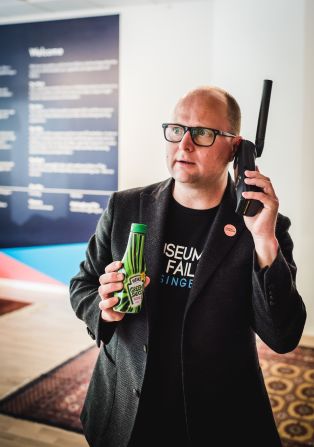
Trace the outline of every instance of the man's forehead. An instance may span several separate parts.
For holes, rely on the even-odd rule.
[[[210,106],[215,105],[226,105],[227,103],[226,99],[223,93],[217,90],[213,89],[197,89],[188,93],[179,99],[176,107],[181,107],[188,106],[192,104],[198,104],[210,107]]]
[[[191,94],[186,95],[179,100],[174,109],[173,114],[173,118],[179,115],[190,115],[191,113],[195,113],[201,115],[214,112],[216,114],[220,113],[225,117],[227,110],[227,105],[225,97],[219,92],[214,91],[210,92],[203,92],[199,91]]]

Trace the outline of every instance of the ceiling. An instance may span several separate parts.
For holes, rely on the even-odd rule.
[[[166,3],[168,4],[181,2],[187,0],[0,0],[0,22],[5,23],[6,20],[10,21],[14,18],[19,17],[19,18],[43,14],[47,15],[52,14],[67,12],[83,13],[88,10],[94,10],[106,8],[116,8],[135,5],[159,4]]]

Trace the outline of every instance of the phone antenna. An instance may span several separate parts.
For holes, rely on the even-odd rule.
[[[264,80],[262,96],[260,108],[257,128],[255,144],[256,148],[256,156],[259,157],[261,156],[264,146],[265,135],[270,101],[273,80]]]

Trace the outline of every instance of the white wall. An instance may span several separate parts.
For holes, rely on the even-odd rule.
[[[313,84],[314,74],[314,30],[314,2],[310,0],[193,0],[184,2],[125,7],[113,10],[91,11],[89,15],[120,12],[120,48],[119,189],[148,184],[167,177],[161,123],[165,120],[178,97],[190,88],[204,84],[214,84],[228,89],[240,101],[243,117],[242,136],[254,140],[263,78],[274,80],[264,152],[258,164],[262,172],[271,177],[281,202],[280,211],[292,219],[291,233],[295,243],[295,259],[298,266],[297,284],[307,306],[308,314],[305,333],[314,335],[314,303],[311,282],[314,271],[311,257],[314,247],[312,225],[314,220],[313,179],[313,153],[312,136],[314,92]],[[79,15],[75,13],[66,16]]]
[[[314,177],[313,173],[314,161],[313,133],[314,115],[314,88],[313,84],[314,74],[314,1],[308,0],[304,3],[304,22],[303,26],[304,34],[304,47],[299,50],[303,53],[304,63],[302,77],[302,85],[303,109],[301,113],[303,119],[301,131],[299,135],[299,143],[296,147],[298,158],[298,167],[301,177],[299,194],[299,206],[298,210],[300,217],[297,230],[296,247],[296,257],[299,267],[299,281],[300,289],[307,304],[308,312],[308,319],[305,331],[314,334],[314,295],[313,291],[314,267],[313,259],[314,237],[313,227],[314,217],[314,201],[313,197],[314,185]]]
[[[121,18],[120,125],[120,143],[119,184],[120,188],[148,184],[169,176],[165,164],[163,135],[161,123],[168,120],[170,111],[179,97],[192,87],[206,83],[211,80],[212,59],[211,31],[213,15],[211,1],[190,2],[170,5],[153,5],[137,7],[122,10]]]

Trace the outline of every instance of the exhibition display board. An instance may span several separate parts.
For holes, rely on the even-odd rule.
[[[7,25],[0,26],[0,247],[11,247],[84,242],[90,237],[111,193],[118,187],[118,101],[119,15],[104,16]]]

